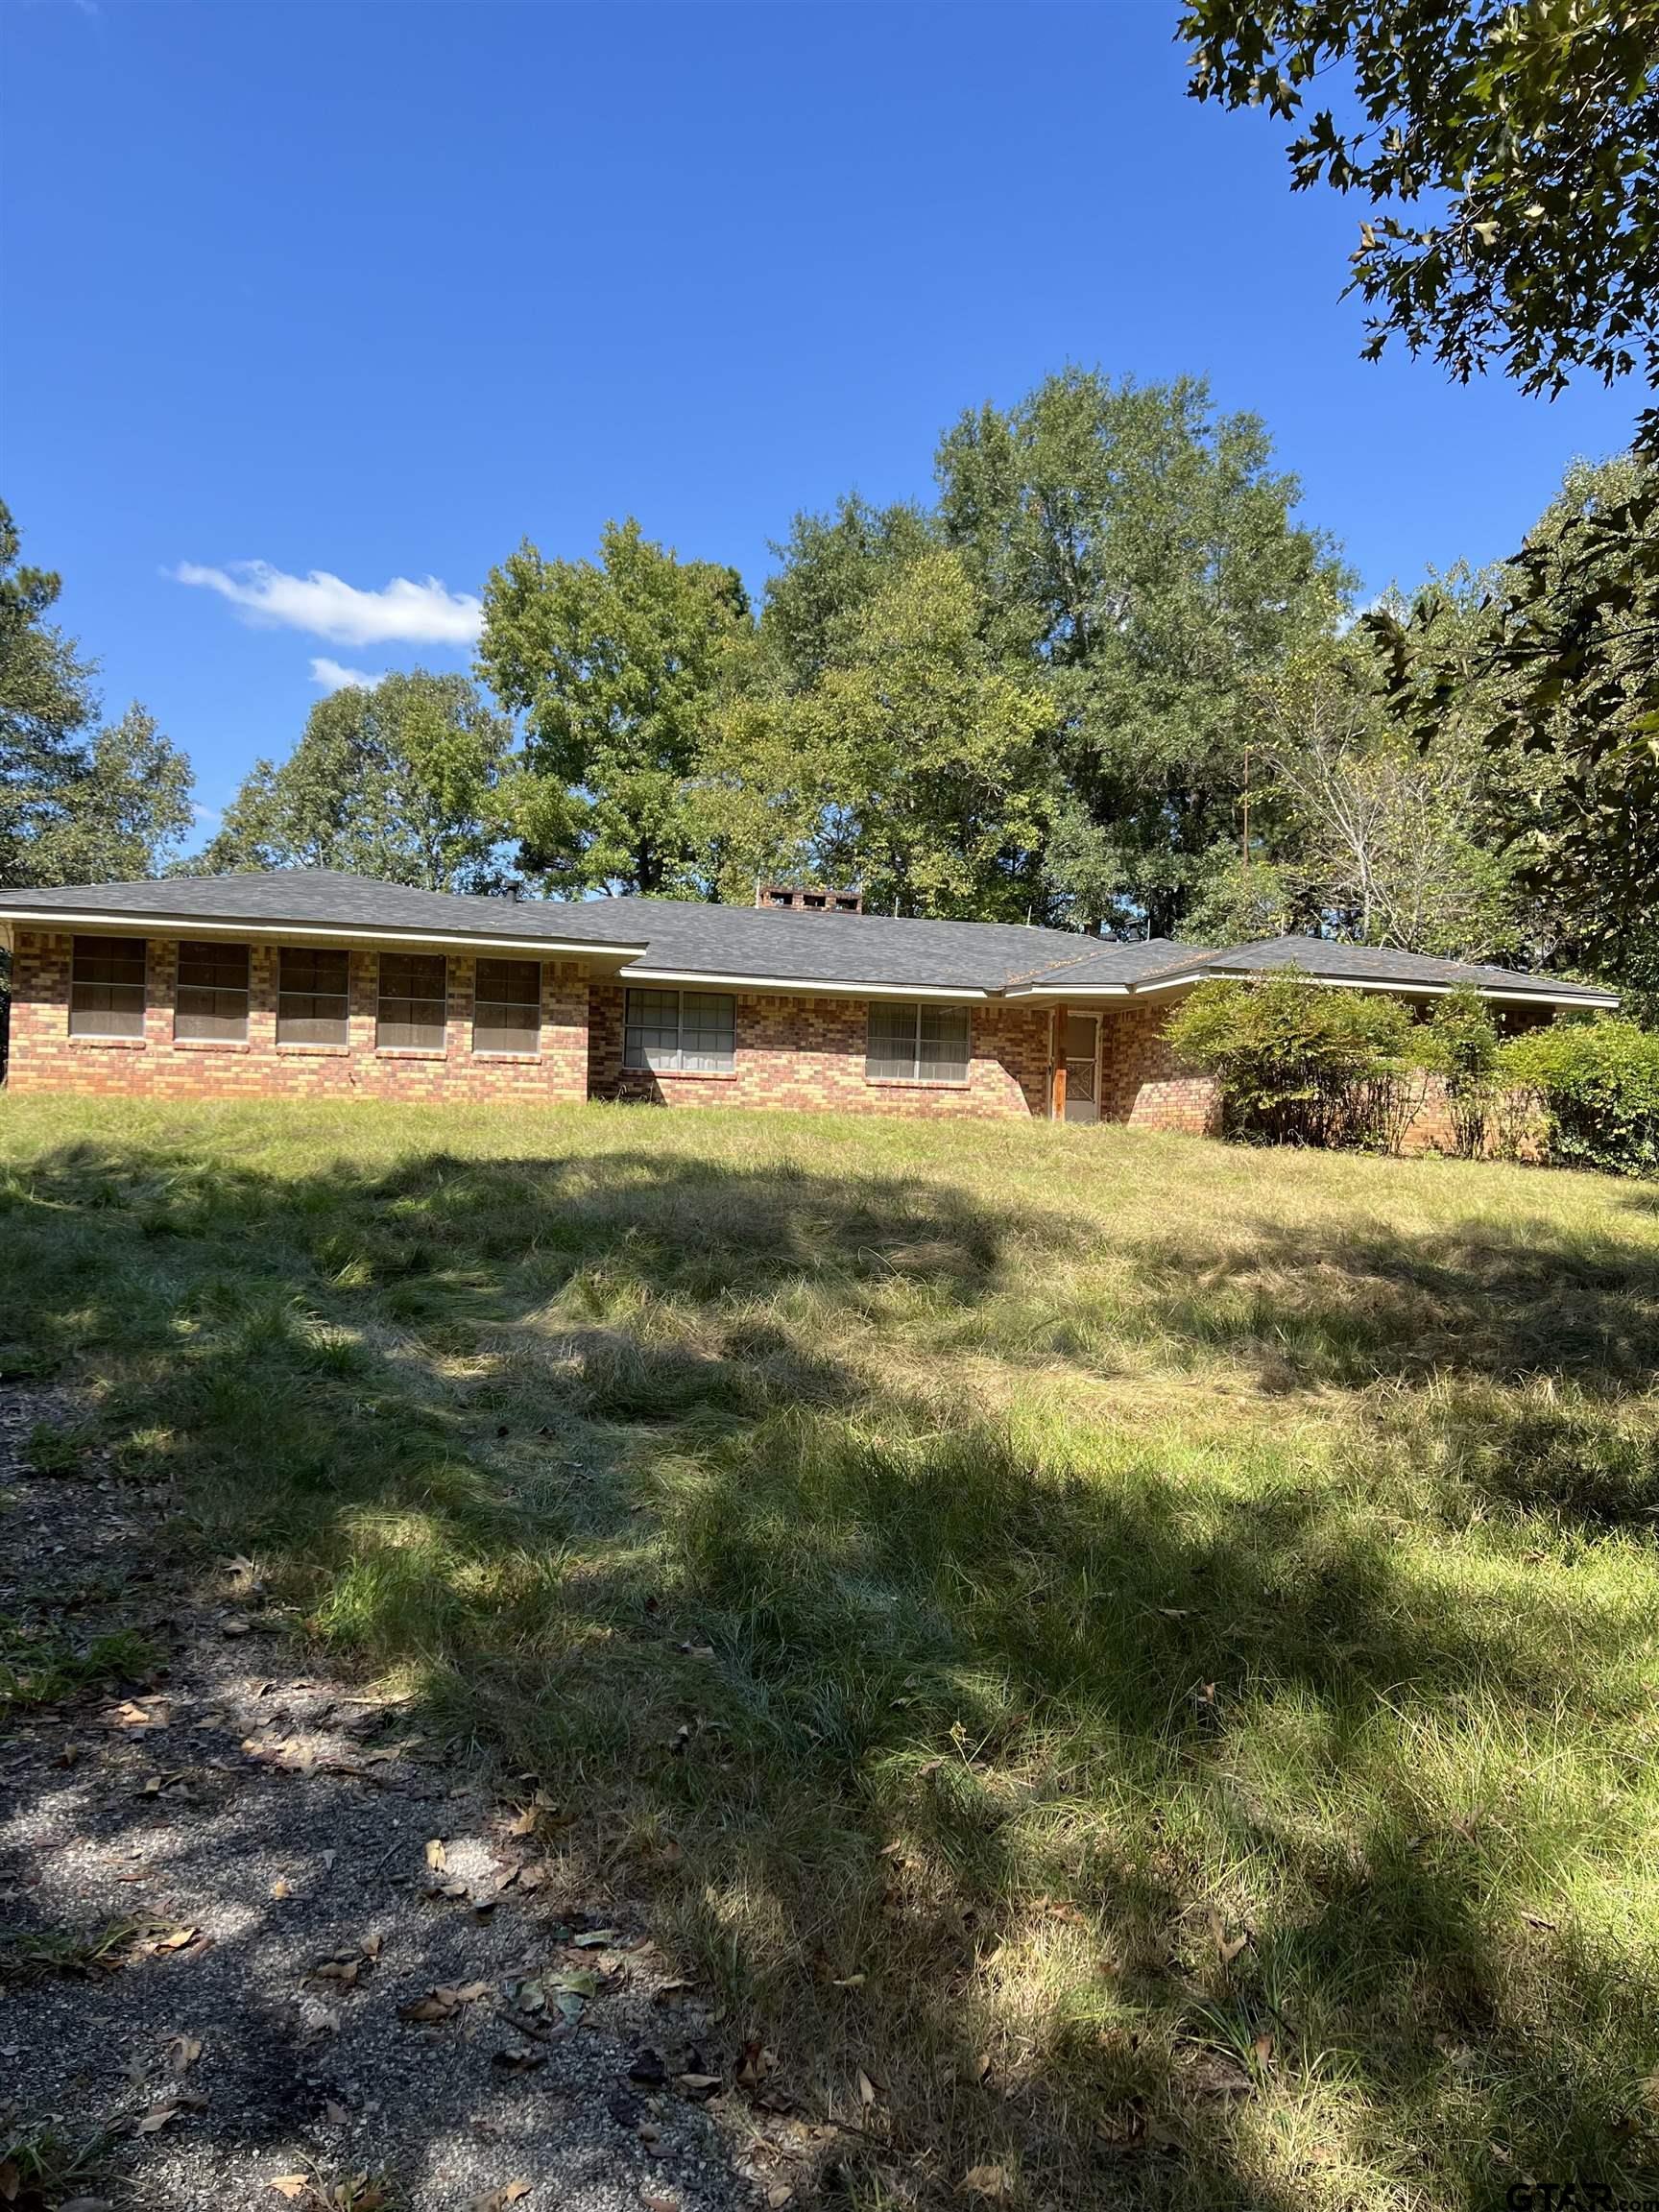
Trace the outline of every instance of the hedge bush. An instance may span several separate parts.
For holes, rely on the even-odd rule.
[[[1659,1036],[1627,1020],[1603,1019],[1593,1022],[1558,1024],[1521,1036],[1501,1048],[1500,1080],[1536,1095],[1546,1118],[1550,1158],[1557,1164],[1588,1166],[1625,1176],[1659,1174]]]
[[[1415,1066],[1417,1033],[1406,1008],[1395,999],[1319,985],[1300,971],[1286,969],[1258,983],[1215,979],[1199,985],[1171,1018],[1166,1036],[1180,1063],[1215,1078],[1220,1094],[1224,1134],[1243,1141],[1397,1150],[1423,1102],[1426,1079]]]
[[[1500,1039],[1488,1007],[1472,986],[1459,986],[1438,1000],[1426,1030],[1418,1031],[1421,1060],[1443,1083],[1455,1153],[1459,1158],[1478,1159],[1486,1152],[1489,1125],[1500,1093]]]

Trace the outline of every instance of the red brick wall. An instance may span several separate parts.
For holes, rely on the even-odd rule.
[[[535,1056],[474,1056],[470,1049],[474,963],[470,956],[449,956],[445,1046],[441,1052],[381,1052],[375,1046],[378,954],[366,948],[350,953],[349,1045],[343,1046],[278,1045],[276,1040],[276,947],[264,942],[252,945],[249,1034],[245,1044],[174,1039],[172,1022],[178,948],[172,939],[149,939],[144,1040],[93,1040],[69,1036],[68,1012],[71,938],[66,935],[19,931],[14,950],[9,1086],[18,1091],[137,1094],[166,1097],[244,1096],[262,1094],[485,1099],[508,1097],[541,1103],[581,1099],[587,1091],[587,981],[580,962],[544,962],[540,1053]]]
[[[1212,1079],[1190,1073],[1179,1068],[1163,1033],[1177,1001],[1166,1000],[1102,1012],[1101,1118],[1146,1128],[1195,1134],[1214,1134],[1219,1123],[1218,1094]]]
[[[623,985],[595,983],[590,989],[589,1086],[595,1097],[644,1097],[667,1103],[857,1111],[926,1117],[1025,1117],[1046,1115],[1049,1021],[1046,1008],[977,1003],[971,1008],[971,1063],[966,1084],[871,1082],[866,1076],[867,1001],[819,997],[737,993],[734,1070],[731,1075],[639,1075],[623,1071]]]

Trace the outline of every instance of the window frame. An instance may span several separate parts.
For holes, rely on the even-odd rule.
[[[542,961],[504,955],[480,956],[475,963],[472,1021],[472,1049],[474,1056],[497,1058],[540,1058],[544,981]],[[485,969],[493,967],[503,969],[528,969],[534,976],[534,998],[521,1000],[487,998],[481,987]],[[533,1023],[524,1031],[526,1041],[516,1045],[501,1044],[480,1045],[479,1030],[495,1028],[505,1035],[512,1024],[480,1022],[480,1011],[487,1008],[497,1012],[526,1007],[534,1014]]]
[[[704,1079],[720,1079],[735,1075],[736,1029],[736,994],[690,989],[626,986],[624,991],[622,1066],[624,1074],[664,1074]],[[698,1000],[709,1006],[725,1005],[731,1011],[726,1023],[700,1024],[692,1033],[703,1038],[728,1036],[731,1044],[723,1050],[686,1049],[685,1001]],[[662,1054],[663,1047],[638,1045],[639,1057],[632,1057],[634,1038],[650,1029],[665,1035],[668,1025],[664,1020],[648,1021],[643,1008],[636,1015],[635,1002],[656,999],[659,1017],[665,1010],[661,1002],[674,1001],[673,1032],[675,1041],[670,1055],[654,1059],[644,1056],[654,1049]],[[686,1065],[687,1058],[697,1062],[714,1061],[716,1065]]]
[[[375,1035],[375,1051],[385,1053],[414,1053],[436,1057],[446,1053],[449,1002],[449,963],[445,953],[400,950],[380,951],[377,958]],[[387,992],[387,973],[389,962],[397,975],[398,963],[406,963],[411,971],[421,962],[437,967],[442,986],[440,993],[411,989]],[[399,1042],[389,1042],[384,1033],[389,1026],[426,1030],[425,1037],[410,1036]],[[413,1010],[419,1007],[438,1009],[437,1022],[417,1022]],[[388,1016],[388,1005],[410,1009],[405,1017]]]
[[[149,1003],[149,940],[142,938],[77,934],[72,938],[67,1008],[68,1035],[73,1039],[97,1043],[140,1044],[146,1039],[146,1016]],[[114,1002],[96,1009],[77,1000],[81,992],[91,994],[127,995],[126,1012],[136,1014],[135,1026],[86,1026],[87,1015],[113,1016],[118,1010]],[[138,948],[138,974],[91,976],[82,974],[83,965],[100,964],[114,970],[123,952],[128,953],[127,966],[131,972],[131,948]],[[136,1006],[131,1003],[132,994],[136,995]]]
[[[971,1081],[974,1042],[972,1006],[965,1002],[924,999],[872,999],[867,1001],[865,1078],[868,1083],[965,1089]],[[925,1047],[930,1041],[936,1049],[943,1040],[925,1037],[927,1017],[950,1017],[960,1020],[962,1048],[960,1061],[926,1057]],[[909,1049],[904,1069],[898,1067],[899,1024],[893,1017],[909,1015]],[[888,1023],[888,1035],[879,1041],[887,1049],[878,1052],[878,1018]]]
[[[173,1016],[174,1043],[229,1046],[248,1043],[252,990],[252,944],[228,940],[180,939],[177,949]],[[215,966],[233,966],[224,956],[240,954],[242,981],[238,983],[189,981],[185,977],[186,961],[209,958]],[[237,1009],[222,1010],[216,1003],[210,1011],[184,1003],[186,993],[216,1001],[226,999],[239,1000],[239,1027],[232,1030],[184,1026],[199,1022],[238,1021]]]
[[[276,1046],[293,1050],[337,1051],[349,1049],[350,1028],[351,956],[349,950],[335,947],[280,945],[277,949],[276,987]],[[297,987],[286,982],[284,973],[290,960],[307,959],[313,962],[336,957],[345,962],[343,991],[319,991],[314,984]],[[319,1015],[315,1010],[318,999],[339,1001],[338,1035],[326,1037],[297,1037],[283,1034],[285,1025],[299,1021],[313,1024],[335,1018]],[[285,1012],[283,1001],[302,998],[310,1002],[313,1012],[302,1016]]]

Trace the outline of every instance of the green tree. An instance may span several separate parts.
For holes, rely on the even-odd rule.
[[[154,717],[134,702],[115,723],[99,727],[83,751],[84,769],[63,795],[63,803],[42,826],[32,854],[36,880],[49,882],[89,882],[137,879],[157,874],[195,822],[190,797],[194,780],[188,759],[161,733]]]
[[[1439,589],[1423,593],[1408,611],[1385,608],[1366,619],[1389,659],[1392,709],[1421,746],[1431,747],[1449,726],[1473,733],[1485,752],[1493,840],[1528,898],[1527,934],[1551,964],[1578,967],[1659,1003],[1659,466],[1632,452],[1597,465],[1577,464],[1516,557],[1493,571],[1479,603],[1453,606]]]
[[[62,589],[58,574],[22,564],[20,534],[8,507],[0,502],[0,887],[132,878],[153,874],[189,825],[190,766],[136,703],[113,725],[100,726],[94,666],[48,617]]]
[[[508,832],[510,726],[486,707],[468,677],[420,671],[388,674],[373,688],[349,686],[315,703],[294,752],[279,764],[259,760],[244,781],[218,832],[193,865],[201,874],[301,866],[327,867],[429,889],[465,892],[490,889],[504,874],[501,846]]]
[[[490,574],[478,667],[499,703],[527,721],[522,771],[514,783],[513,802],[524,866],[559,893],[606,888],[688,896],[703,895],[707,872],[698,830],[697,786],[722,685],[752,630],[746,595],[734,570],[687,561],[646,540],[633,520],[605,526],[596,561],[547,561],[528,542]]]
[[[1069,370],[1004,413],[989,407],[962,418],[938,453],[941,527],[985,598],[987,640],[998,654],[1039,675],[1048,703],[1044,805],[1050,824],[1044,872],[1052,914],[1130,933],[1174,934],[1211,867],[1214,848],[1234,834],[1253,723],[1253,683],[1299,643],[1330,627],[1347,579],[1326,541],[1295,523],[1296,480],[1273,469],[1267,433],[1252,416],[1214,417],[1201,381],[1140,387]]]
[[[1374,359],[1396,334],[1414,351],[1428,348],[1459,379],[1498,365],[1532,391],[1559,391],[1573,369],[1586,366],[1609,380],[1638,367],[1659,383],[1659,3],[1649,0],[1189,0],[1179,32],[1192,49],[1190,91],[1231,108],[1261,107],[1300,126],[1288,152],[1294,189],[1324,184],[1369,201],[1373,214],[1360,226],[1350,286],[1374,309],[1365,352]],[[1306,111],[1311,87],[1326,100],[1334,80],[1358,109],[1339,122],[1334,106]]]
[[[915,915],[1023,920],[1032,899],[1043,829],[1037,743],[1046,710],[1034,674],[1002,664],[984,638],[986,609],[959,556],[935,546],[917,555],[867,598],[837,643],[837,655],[807,691],[743,695],[722,716],[720,742],[701,801],[709,844],[722,853],[721,889],[732,898],[746,896],[757,874],[783,873],[819,880],[862,882],[871,910]]]
[[[1280,844],[1294,859],[1307,904],[1328,933],[1440,956],[1489,959],[1517,950],[1511,873],[1482,834],[1487,805],[1485,755],[1450,720],[1435,728],[1422,745],[1414,744],[1388,709],[1382,664],[1366,637],[1321,640],[1296,656],[1262,686],[1262,771],[1273,780]]]
[[[858,622],[871,599],[934,541],[930,519],[913,505],[899,503],[878,511],[855,495],[847,495],[830,514],[797,514],[786,541],[772,548],[781,565],[767,585],[759,625],[762,660],[768,678],[791,691],[806,690],[854,648]]]

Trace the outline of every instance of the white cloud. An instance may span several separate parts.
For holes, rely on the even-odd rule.
[[[357,646],[398,642],[471,646],[481,625],[481,602],[473,595],[450,592],[440,580],[396,577],[378,590],[362,589],[325,570],[294,576],[259,560],[214,567],[184,561],[172,572],[177,581],[215,590],[254,625],[297,629],[338,644]]]
[[[373,689],[382,681],[384,672],[377,674],[344,665],[329,657],[314,657],[310,661],[312,680],[329,694],[348,687]]]
[[[200,803],[192,803],[190,808],[191,815],[196,823],[204,827],[218,825],[224,818],[219,810]]]

